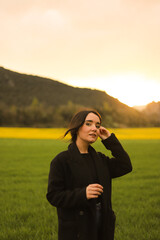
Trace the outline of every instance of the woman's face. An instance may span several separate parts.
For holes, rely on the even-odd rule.
[[[97,140],[98,136],[98,129],[99,129],[101,125],[99,117],[95,114],[91,112],[91,113],[88,114],[83,125],[79,128],[77,135],[77,140],[80,139],[78,140],[84,141],[89,143],[93,143]]]

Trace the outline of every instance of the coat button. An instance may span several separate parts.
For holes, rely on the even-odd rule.
[[[80,211],[79,214],[79,215],[83,216],[84,215],[84,211]]]

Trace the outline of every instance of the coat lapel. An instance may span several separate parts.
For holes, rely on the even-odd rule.
[[[105,181],[104,176],[102,170],[104,169],[104,165],[103,165],[101,160],[97,153],[93,147],[89,146],[89,151],[91,155],[93,160],[94,160],[95,165],[98,178],[99,182],[99,185],[100,183],[103,187],[105,185]]]
[[[75,143],[71,143],[68,148],[69,153],[70,157],[71,158],[67,159],[69,165],[73,176],[74,184],[73,182],[74,187],[83,187],[91,183],[91,177],[90,173],[87,168],[87,166],[84,161],[83,157],[82,157],[76,144]]]
[[[73,186],[76,187],[84,187],[92,183],[92,177],[90,173],[90,171],[88,171],[87,166],[84,161],[83,157],[82,157],[76,144],[75,143],[71,143],[68,148],[69,154],[70,155],[69,159],[67,159],[73,178]],[[102,194],[102,200],[104,204],[104,208],[111,205],[110,200],[110,190],[108,186],[110,186],[111,181],[109,175],[108,169],[104,166],[104,163],[101,158],[98,154],[93,147],[89,146],[89,152],[91,156],[94,161],[97,173],[98,181],[99,179],[98,183],[102,185],[104,189],[105,194]]]
[[[99,182],[103,187],[104,194],[103,192],[102,196],[102,200],[104,204],[104,209],[105,207],[105,206],[109,206],[111,205],[110,200],[110,187],[109,189],[111,178],[110,180],[108,169],[98,154],[93,147],[92,148],[90,145],[89,150],[93,159],[94,160],[96,169]]]

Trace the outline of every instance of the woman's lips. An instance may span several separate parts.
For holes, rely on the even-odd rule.
[[[98,136],[95,134],[89,134],[90,136],[94,137]]]

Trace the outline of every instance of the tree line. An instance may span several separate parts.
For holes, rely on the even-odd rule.
[[[14,105],[8,106],[3,103],[0,104],[0,126],[27,127],[67,127],[73,115],[78,111],[86,108],[86,106],[75,104],[70,101],[68,103],[58,106],[47,106],[42,103],[39,103],[35,97],[32,102],[29,106],[23,107],[16,106]],[[124,109],[112,109],[107,103],[103,103],[105,104],[95,109],[102,115],[103,125],[107,127],[143,127],[154,126],[154,123],[150,122],[147,117],[139,117],[139,113],[135,111],[134,116]]]

